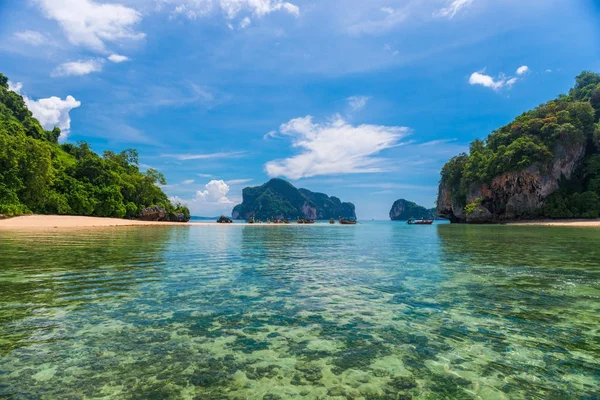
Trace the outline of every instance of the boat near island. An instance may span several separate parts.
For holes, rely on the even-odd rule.
[[[345,219],[341,217],[339,217],[339,223],[343,225],[356,225],[357,223],[358,222],[354,219]]]
[[[407,222],[407,224],[412,225],[432,225],[434,221],[433,219],[420,219],[410,218]]]
[[[330,223],[331,224],[335,224],[335,222],[334,218],[330,218],[329,224]]]

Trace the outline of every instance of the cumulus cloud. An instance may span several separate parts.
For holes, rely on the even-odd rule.
[[[510,88],[519,80],[514,77],[508,77],[502,74],[496,78],[486,74],[482,71],[483,72],[475,72],[470,76],[469,83],[472,85],[480,85],[497,91],[503,88]]]
[[[350,107],[351,107],[352,111],[356,112],[362,110],[370,99],[370,97],[364,96],[352,96],[345,99],[347,100]]]
[[[108,58],[108,60],[114,63],[120,63],[131,60],[126,56],[117,54],[111,54]]]
[[[99,59],[92,59],[90,60],[84,60],[68,62],[64,63],[60,65],[54,69],[51,75],[54,77],[69,76],[80,76],[89,74],[93,72],[98,72],[102,70],[103,65],[103,61]]]
[[[91,0],[35,0],[46,18],[57,21],[71,43],[78,46],[82,46],[101,53],[106,53],[106,42],[120,41],[124,39],[139,40],[145,37],[144,33],[135,32],[134,27],[141,19],[141,14],[134,9],[115,3],[97,3]]]
[[[51,43],[50,42],[47,37],[38,31],[26,30],[27,31],[17,32],[13,35],[21,41],[33,46],[38,46]]]
[[[9,82],[9,89],[17,93],[21,94],[28,108],[32,113],[34,117],[38,120],[44,129],[51,130],[57,125],[61,130],[60,140],[64,141],[69,133],[71,121],[69,113],[72,109],[79,107],[82,104],[72,96],[68,95],[64,100],[55,96],[34,100],[21,93],[22,88],[22,84],[18,82],[16,83]]]
[[[434,12],[434,16],[442,17],[450,19],[454,18],[461,10],[469,6],[473,3],[473,0],[450,0],[447,7],[444,8],[435,13]]]
[[[198,190],[194,198],[190,199],[183,199],[179,197],[171,197],[170,200],[176,203],[180,203],[188,206],[193,215],[208,215],[212,213],[230,211],[230,208],[236,203],[228,197],[228,195],[230,188],[228,184],[222,180],[212,180],[205,185],[203,190]]]
[[[530,70],[528,66],[525,65],[520,67],[516,70],[517,75],[521,76],[527,74]]]
[[[172,15],[181,15],[193,19],[208,15],[216,10],[221,11],[228,19],[232,19],[245,12],[260,18],[268,14],[279,11],[298,16],[300,11],[299,7],[292,3],[279,0],[160,0],[161,6],[168,5],[172,6]],[[247,26],[250,22],[249,17],[246,22],[242,21],[241,25]]]
[[[289,158],[269,162],[264,166],[269,176],[283,176],[293,179],[332,174],[347,174],[381,172],[383,159],[373,156],[385,149],[400,145],[399,141],[410,133],[409,128],[396,126],[364,125],[354,126],[348,123],[340,116],[336,115],[328,122],[321,124],[313,122],[313,118],[309,116],[294,119],[280,126],[280,133],[285,136],[291,138],[293,147],[301,150],[299,154]]]

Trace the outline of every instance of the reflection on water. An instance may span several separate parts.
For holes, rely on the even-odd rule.
[[[19,398],[235,398],[244,399],[315,398],[354,399],[465,398],[502,399],[597,398],[600,393],[600,231],[562,228],[441,226],[422,227],[391,223],[369,223],[355,226],[201,227],[130,228],[36,233],[0,233],[0,397]]]

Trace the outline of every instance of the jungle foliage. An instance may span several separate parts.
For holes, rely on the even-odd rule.
[[[557,153],[585,145],[585,156],[574,177],[568,181],[564,180],[561,185],[561,189],[552,194],[547,200],[543,212],[545,216],[554,218],[599,217],[600,210],[600,73],[584,72],[576,78],[576,85],[570,92],[521,115],[512,122],[489,135],[486,140],[476,140],[471,143],[469,154],[463,153],[453,158],[441,169],[441,183],[450,189],[451,196],[458,203],[466,206],[466,195],[470,185],[476,183],[490,183],[493,178],[507,172],[516,171],[535,165],[542,169],[548,168]]]
[[[139,171],[137,150],[131,149],[118,153],[107,151],[101,156],[92,151],[85,141],[77,144],[65,143],[59,145],[60,129],[56,127],[50,131],[44,129],[27,108],[22,96],[8,89],[8,79],[0,73],[0,214],[10,216],[33,213],[42,214],[76,215],[123,218],[135,218],[147,206],[162,206],[169,213],[181,212],[189,216],[187,207],[172,204],[159,186],[166,184],[164,176],[156,170],[150,168],[145,172]]]

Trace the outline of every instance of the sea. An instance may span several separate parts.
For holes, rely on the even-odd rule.
[[[0,399],[531,399],[600,399],[600,229],[584,228],[519,226],[466,226],[437,222],[429,227],[389,221],[367,221],[354,226],[330,225],[293,225],[159,226],[0,232]]]

